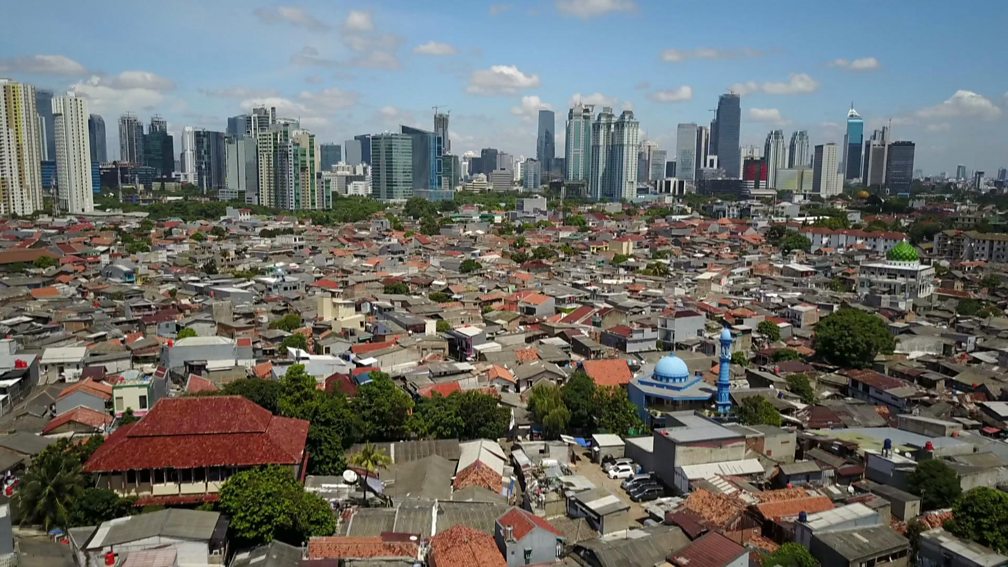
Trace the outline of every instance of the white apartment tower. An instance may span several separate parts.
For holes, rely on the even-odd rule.
[[[813,191],[825,198],[841,194],[843,187],[843,176],[838,170],[840,157],[840,153],[835,143],[829,143],[815,146],[813,162]]]
[[[31,85],[0,78],[0,215],[28,215],[42,208],[41,160],[42,152],[35,88]]]
[[[54,118],[59,207],[61,211],[72,214],[93,212],[94,208],[88,120],[89,116],[86,101],[71,92],[52,99],[52,110]]]
[[[767,187],[772,188],[777,188],[777,171],[788,168],[788,148],[785,142],[782,130],[773,130],[767,136],[764,149],[764,156],[767,166]]]
[[[676,154],[676,178],[694,182],[697,166],[698,126],[694,123],[680,123],[677,127]]]

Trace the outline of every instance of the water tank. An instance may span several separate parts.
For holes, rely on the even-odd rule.
[[[929,440],[925,443],[924,450],[927,452],[932,452],[934,451],[934,447],[933,442]]]
[[[892,449],[892,440],[888,438],[887,437],[884,441],[883,446],[884,451],[891,451]]]
[[[116,562],[116,554],[110,551],[105,554],[104,560],[104,564],[109,567],[115,566]]]
[[[806,511],[800,511],[798,517],[798,521],[802,523],[806,523],[808,520],[808,515]]]

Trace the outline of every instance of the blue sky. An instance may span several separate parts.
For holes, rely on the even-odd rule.
[[[953,172],[957,163],[992,173],[1008,163],[1008,81],[1003,37],[1008,1],[979,0],[965,4],[932,0],[770,2],[659,0],[553,0],[537,2],[314,2],[90,0],[86,2],[35,0],[7,6],[8,25],[0,36],[0,74],[60,91],[72,88],[90,100],[91,111],[105,116],[112,155],[118,154],[115,122],[123,111],[134,111],[146,122],[155,111],[168,119],[172,133],[188,125],[224,130],[227,116],[246,111],[254,103],[276,104],[283,115],[298,117],[324,141],[339,141],[359,133],[397,129],[399,123],[431,128],[432,105],[450,109],[453,152],[492,146],[516,154],[535,154],[535,112],[543,106],[557,110],[560,154],[565,113],[574,97],[634,110],[646,137],[672,152],[677,122],[709,122],[718,95],[731,87],[743,94],[743,144],[761,144],[770,128],[808,129],[814,143],[842,142],[842,125],[851,100],[866,120],[866,131],[892,120],[895,137],[917,141],[917,167],[928,173]]]

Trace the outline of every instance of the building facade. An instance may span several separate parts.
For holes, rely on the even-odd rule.
[[[777,181],[778,171],[788,168],[788,155],[787,146],[784,139],[783,131],[778,129],[770,132],[767,136],[764,149],[764,157],[766,161],[767,171],[767,181],[766,186],[770,188],[777,188]]]
[[[798,130],[793,133],[790,139],[788,150],[788,168],[802,168],[809,167],[811,163],[810,147],[808,133],[804,130]]]
[[[42,184],[41,165],[43,151],[36,102],[36,94],[33,86],[0,78],[0,214],[5,215],[15,214],[28,215],[42,208]]]
[[[56,144],[57,179],[60,210],[70,213],[91,213],[94,209],[91,152],[89,142],[88,119],[87,106],[85,100],[71,93],[52,99]]]
[[[372,196],[377,199],[384,200],[406,200],[413,196],[412,147],[412,140],[409,135],[393,133],[376,134],[370,137],[369,155],[372,165]]]
[[[107,162],[107,144],[105,123],[103,117],[97,114],[91,114],[88,119],[89,141],[91,152],[91,159],[93,164],[99,164]]]
[[[225,187],[220,196],[222,200],[232,200],[243,195],[247,204],[258,204],[258,180],[256,140],[252,138],[228,136],[225,141]]]
[[[223,132],[200,129],[193,129],[193,148],[192,153],[194,182],[205,194],[210,191],[225,188],[225,137]]]
[[[889,144],[886,155],[885,186],[891,194],[909,193],[913,178],[913,172],[915,148],[915,143],[908,141],[899,141]]]
[[[411,142],[412,166],[412,190],[440,190],[442,186],[443,167],[442,162],[443,147],[441,138],[434,132],[406,126],[401,126],[402,134],[409,136]]]
[[[680,123],[677,127],[676,152],[676,177],[684,180],[691,181],[695,180],[697,156],[698,136],[698,126],[694,123]]]
[[[154,169],[157,178],[171,178],[173,173],[175,160],[173,138],[167,131],[166,120],[156,115],[151,120],[148,129],[148,133],[143,136],[143,146],[144,164]]]
[[[813,165],[813,191],[825,198],[837,195],[842,192],[842,177],[839,172],[839,152],[836,144],[830,143],[815,146]]]
[[[862,118],[856,111],[852,105],[847,116],[844,149],[843,168],[845,180],[857,180],[861,178],[862,172],[862,154],[864,139],[864,123]]]
[[[740,122],[741,118],[740,95],[733,93],[726,93],[719,97],[716,115],[717,136],[716,153],[718,157],[719,166],[724,169],[727,177],[739,180],[741,173]]]
[[[119,160],[138,165],[145,165],[143,151],[143,140],[144,136],[142,124],[136,116],[130,113],[121,116],[119,120],[119,133],[120,153]]]
[[[552,110],[540,109],[538,112],[538,125],[536,155],[536,159],[539,163],[543,172],[548,175],[552,170],[555,156],[555,114]]]
[[[320,161],[320,171],[325,171],[329,170],[334,166],[342,161],[341,146],[338,144],[328,143],[319,145]]]

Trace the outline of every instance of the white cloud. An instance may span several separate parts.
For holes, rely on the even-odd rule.
[[[951,125],[945,121],[941,123],[926,125],[926,130],[929,132],[945,132],[951,130]]]
[[[693,59],[712,60],[745,58],[756,57],[763,55],[761,51],[749,48],[735,49],[700,48],[691,50],[669,49],[662,52],[661,57],[663,61],[675,63]]]
[[[511,108],[511,113],[522,118],[527,121],[531,121],[537,118],[539,110],[551,110],[552,106],[542,101],[538,95],[531,95],[527,96],[523,96],[519,105]]]
[[[570,104],[572,106],[578,103],[600,107],[609,106],[615,109],[623,108],[628,109],[632,109],[632,104],[628,101],[622,101],[615,97],[609,96],[599,92],[584,95],[576,93],[571,97]]]
[[[497,16],[507,12],[511,10],[513,6],[509,4],[492,4],[489,8],[489,12],[491,16]]]
[[[864,71],[875,70],[880,67],[879,61],[874,57],[864,57],[851,60],[840,58],[834,60],[829,64],[832,66],[855,71]]]
[[[39,54],[35,55],[0,59],[0,72],[30,73],[48,75],[80,76],[88,74],[86,68],[77,61],[62,55]]]
[[[957,90],[951,97],[940,104],[919,110],[916,114],[922,118],[948,118],[973,117],[987,119],[995,119],[1001,116],[1002,110],[990,100],[975,92],[967,90]]]
[[[259,89],[236,86],[226,87],[204,89],[198,89],[202,94],[213,97],[243,99],[261,97],[277,96],[277,92],[272,89]]]
[[[538,75],[532,74],[526,74],[513,65],[495,65],[487,69],[476,70],[472,74],[466,91],[473,94],[490,95],[511,94],[522,90],[539,86],[540,82]]]
[[[674,89],[660,90],[655,92],[650,95],[651,99],[658,102],[669,103],[683,102],[691,100],[693,96],[693,91],[691,87],[687,85],[683,85]]]
[[[781,125],[789,123],[781,114],[778,108],[750,108],[748,111],[748,115],[751,120],[758,122]]]
[[[397,129],[398,126],[404,124],[415,124],[416,122],[414,114],[407,110],[394,106],[389,105],[379,108],[376,114],[372,119],[372,122],[377,123],[384,129]]]
[[[274,96],[257,96],[242,100],[239,104],[240,108],[246,111],[255,106],[276,107],[279,115],[299,119],[301,126],[313,130],[329,127],[330,123],[330,116],[334,113],[354,106],[358,100],[358,94],[333,87],[317,91],[302,91],[296,97]]]
[[[135,112],[164,111],[163,105],[166,101],[165,93],[174,88],[173,83],[169,80],[152,73],[137,71],[127,71],[111,77],[95,75],[71,85],[70,90],[88,101],[89,111],[100,114],[107,114],[113,116],[129,111]]]
[[[291,55],[290,62],[297,65],[308,66],[333,67],[338,63],[335,59],[322,56],[317,48],[310,46],[305,46],[299,51]]]
[[[370,32],[374,30],[374,25],[371,13],[365,11],[351,10],[344,23],[344,32]]]
[[[265,7],[256,9],[255,14],[262,22],[267,24],[284,23],[314,31],[326,31],[331,27],[312,15],[305,10],[301,8],[293,6],[277,6],[275,7]]]
[[[394,34],[381,33],[376,30],[371,12],[354,10],[349,13],[342,27],[341,41],[354,54],[348,63],[353,66],[370,68],[397,69],[401,66],[397,53],[402,42],[402,38]]]
[[[743,95],[762,92],[762,93],[778,95],[801,94],[815,92],[820,84],[807,74],[803,73],[798,73],[789,75],[789,80],[785,82],[766,82],[760,83],[753,81],[742,83],[737,83],[731,86],[730,90],[738,94]]]
[[[121,89],[144,89],[156,91],[166,91],[174,89],[174,83],[170,80],[154,73],[143,71],[124,71],[117,75],[103,79],[105,84],[114,88]]]
[[[458,52],[453,45],[434,41],[429,41],[414,48],[413,52],[419,54],[437,56],[447,56],[454,55]]]
[[[585,19],[602,15],[613,12],[628,12],[636,9],[636,3],[632,0],[556,0],[556,7],[559,12],[567,15]]]

